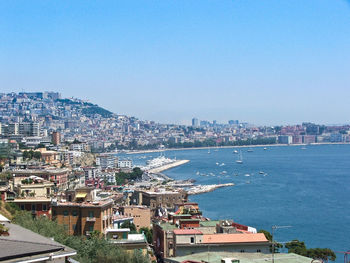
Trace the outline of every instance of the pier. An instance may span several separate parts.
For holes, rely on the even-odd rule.
[[[188,195],[193,195],[210,192],[215,190],[216,189],[224,187],[234,186],[234,183],[227,183],[225,184],[204,185],[199,185],[192,187],[187,191]]]
[[[165,164],[161,166],[154,168],[148,170],[149,173],[159,173],[166,170],[179,166],[185,164],[189,162],[189,160],[178,160],[173,162]]]

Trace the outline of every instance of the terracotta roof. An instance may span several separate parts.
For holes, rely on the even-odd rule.
[[[268,241],[263,233],[259,233],[255,234],[213,234],[203,235],[203,242],[201,243],[239,243],[260,242],[268,242]]]
[[[203,234],[202,232],[196,229],[176,229],[172,231],[175,233],[173,234],[178,235],[190,235],[199,234]]]

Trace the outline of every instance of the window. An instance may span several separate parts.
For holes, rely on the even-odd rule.
[[[72,213],[73,216],[76,217],[78,213],[77,214],[77,210],[73,210]]]
[[[32,204],[31,209],[32,211],[36,211],[36,205],[34,204]]]
[[[89,211],[88,213],[88,217],[91,218],[95,217],[94,216],[94,211]]]
[[[20,207],[22,209],[20,210],[25,210],[25,207],[22,203]]]
[[[257,252],[260,253],[262,251],[259,249],[257,249]]]
[[[240,252],[243,253],[246,251],[242,249]]]
[[[191,237],[190,239],[190,243],[193,244],[194,244],[194,237]]]
[[[47,204],[43,204],[42,207],[42,211],[47,211]]]
[[[68,214],[68,210],[64,210],[63,213],[64,216],[68,216],[69,212]]]
[[[92,225],[90,225],[88,229],[89,229],[90,232],[94,231],[94,226]]]
[[[73,224],[72,227],[73,231],[76,231],[77,227],[76,224]]]

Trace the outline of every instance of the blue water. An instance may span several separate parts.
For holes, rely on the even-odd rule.
[[[292,227],[275,230],[275,240],[282,242],[297,239],[304,241],[308,247],[328,247],[336,251],[345,251],[350,249],[350,202],[349,198],[350,190],[350,145],[317,145],[308,147],[304,150],[299,146],[292,146],[270,147],[266,150],[260,147],[252,148],[254,152],[247,152],[246,148],[242,148],[243,164],[236,164],[238,155],[233,153],[233,149],[212,149],[210,154],[205,150],[168,151],[164,154],[168,157],[191,160],[188,164],[168,170],[165,174],[175,179],[194,179],[200,184],[209,184],[233,182],[236,186],[218,189],[213,192],[189,197],[191,201],[198,202],[204,216],[214,219],[228,219],[260,229],[265,229],[271,232],[271,225],[277,225],[282,226],[287,225]],[[337,254],[337,262],[342,262],[343,254]],[[135,155],[135,163],[145,161],[137,158],[143,155]],[[204,174],[212,173],[216,176],[205,176],[197,175],[197,172]],[[155,157],[160,154],[153,153],[144,155],[148,157]],[[265,172],[266,176],[259,174],[259,170]],[[216,162],[226,164],[219,167]],[[221,173],[227,170],[227,174]],[[249,178],[244,174],[250,174]]]

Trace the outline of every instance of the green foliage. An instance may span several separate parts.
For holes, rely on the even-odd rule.
[[[37,160],[41,159],[42,155],[41,157],[41,152],[37,151],[29,150],[31,151],[24,151],[23,154],[23,158],[26,159],[39,159]]]
[[[107,118],[111,117],[113,113],[96,105],[94,105],[83,109],[82,112],[85,115],[93,115],[98,114],[102,116],[103,118]]]
[[[307,249],[307,248],[304,242],[298,240],[294,240],[286,244],[285,246],[288,250],[288,253],[293,253],[301,255],[307,257],[315,259],[330,260],[334,261],[336,259],[336,255],[335,254],[331,249],[327,248],[315,248]]]
[[[134,180],[140,180],[142,177],[143,172],[139,167],[135,167],[131,173],[120,172],[115,174],[116,178],[116,181],[117,185],[121,185],[124,184],[129,181]]]
[[[257,233],[264,233],[264,234],[266,238],[267,239],[271,242],[273,242],[271,233],[268,231],[262,229],[257,231],[259,232]],[[274,241],[274,253],[279,253],[279,249],[283,247],[283,245],[279,243]],[[272,245],[270,245],[270,250],[272,253]]]
[[[134,223],[132,223],[129,221],[125,221],[121,226],[121,228],[129,228],[130,230],[130,234],[135,234],[137,233],[136,229],[136,225],[135,227]]]
[[[47,147],[43,144],[42,143],[38,144],[35,148],[37,149],[41,148],[45,148]]]
[[[264,234],[267,240],[268,239],[271,243],[272,239],[272,236],[270,232],[262,229],[258,230],[258,233],[264,233]]]
[[[13,215],[15,215],[17,211],[21,211],[20,210],[17,204],[8,202],[6,202],[5,207],[6,210]]]
[[[151,244],[153,243],[153,230],[149,228],[145,227],[141,227],[143,228],[140,228],[139,233],[144,233],[144,234],[146,237],[148,243]]]
[[[33,218],[30,213],[23,211],[17,211],[14,218],[14,223],[18,224],[39,234],[48,237],[53,237],[55,241],[63,244],[76,250],[78,254],[75,259],[83,263],[91,263],[106,262],[115,263],[119,262],[124,263],[134,262],[145,263],[149,263],[148,257],[143,256],[139,251],[134,251],[134,253],[128,253],[125,251],[108,242],[99,232],[93,232],[89,238],[81,236],[69,236],[61,225],[58,224],[54,221],[52,221],[45,217]]]
[[[168,148],[183,148],[204,147],[225,146],[235,146],[256,145],[264,145],[275,144],[276,142],[276,138],[272,137],[274,138],[259,138],[255,139],[239,140],[235,141],[223,142],[218,143],[212,139],[208,139],[202,142],[198,141],[192,142],[176,143],[169,141],[164,144]]]

